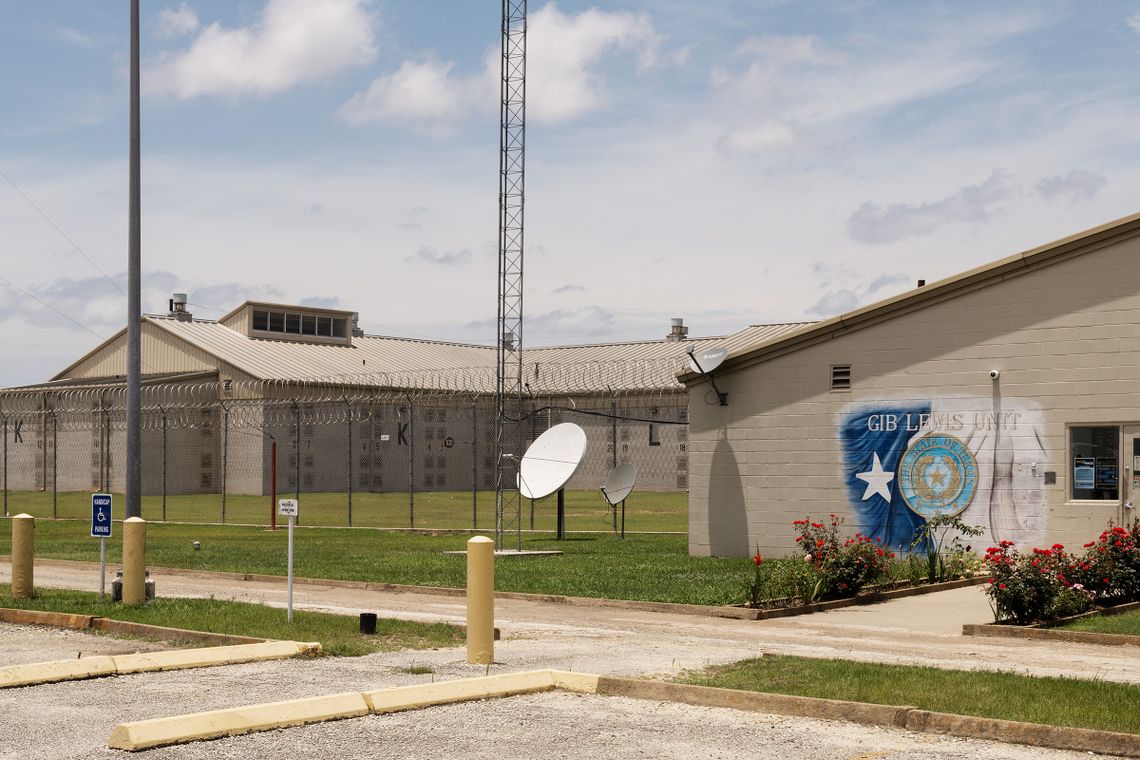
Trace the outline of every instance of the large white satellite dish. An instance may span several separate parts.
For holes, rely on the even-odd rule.
[[[637,473],[633,464],[623,463],[610,471],[601,490],[604,497],[610,506],[615,506],[626,499],[635,486]]]
[[[573,423],[561,423],[550,428],[536,439],[522,458],[519,468],[519,491],[525,498],[540,499],[560,490],[578,469],[586,449],[586,435],[582,428]]]
[[[702,374],[706,374],[710,373],[718,367],[724,360],[728,353],[728,349],[724,347],[716,347],[697,352],[689,352],[690,364],[693,371]]]

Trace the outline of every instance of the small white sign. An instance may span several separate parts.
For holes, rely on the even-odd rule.
[[[278,514],[282,516],[299,516],[299,508],[298,501],[294,499],[280,499],[278,502]]]
[[[386,442],[390,441],[390,435],[388,434],[381,434],[380,438],[381,442]]]

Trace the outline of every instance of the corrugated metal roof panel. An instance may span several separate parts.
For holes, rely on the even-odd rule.
[[[486,346],[378,336],[355,337],[352,346],[324,345],[250,338],[214,321],[181,322],[164,317],[146,317],[156,325],[255,378],[267,381],[320,381],[391,387],[427,388],[456,391],[493,392],[495,383],[495,349]],[[799,330],[809,323],[752,326],[730,336],[679,341],[654,341],[524,349],[524,379],[534,393],[652,390],[678,389],[676,376],[688,368],[687,352],[723,344],[731,350]]]

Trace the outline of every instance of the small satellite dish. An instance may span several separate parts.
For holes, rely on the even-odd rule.
[[[633,464],[625,463],[611,469],[601,489],[604,497],[610,506],[614,506],[626,499],[635,486],[637,473]]]
[[[561,423],[550,428],[536,439],[522,458],[519,468],[519,491],[524,498],[540,499],[560,490],[576,471],[586,450],[586,433],[575,423]]]
[[[702,374],[708,374],[715,370],[724,360],[728,353],[728,349],[724,347],[717,347],[704,350],[697,353],[689,352],[690,364],[693,371]]]
[[[717,347],[704,350],[698,353],[691,350],[688,353],[691,368],[695,372],[706,376],[716,395],[717,403],[721,406],[727,406],[727,394],[720,392],[716,384],[713,373],[715,369],[721,365],[728,353],[728,349],[724,347]]]

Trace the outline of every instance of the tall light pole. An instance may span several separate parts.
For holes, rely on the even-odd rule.
[[[140,195],[140,110],[139,77],[139,0],[130,0],[130,86],[129,172],[128,306],[127,323],[127,410],[126,495],[125,517],[141,517],[140,409],[141,361],[141,222]]]

